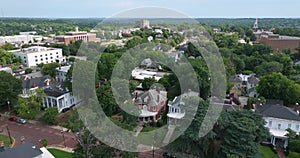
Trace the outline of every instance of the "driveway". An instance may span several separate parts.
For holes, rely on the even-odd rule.
[[[8,133],[7,126],[9,130],[12,137],[16,139],[16,144],[14,145],[18,145],[21,144],[21,138],[25,138],[24,141],[27,142],[33,142],[40,146],[39,140],[44,138],[48,140],[48,145],[53,145],[58,146],[56,145],[64,146],[64,140],[67,147],[72,148],[76,146],[77,142],[72,134],[67,132],[64,133],[64,139],[60,129],[54,129],[44,125],[32,124],[31,123],[21,124],[11,121],[4,117],[0,117],[0,128],[4,129],[2,134],[7,135],[8,135]]]

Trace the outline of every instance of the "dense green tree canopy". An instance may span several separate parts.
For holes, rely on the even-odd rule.
[[[16,104],[18,100],[18,96],[21,92],[22,88],[22,82],[21,80],[16,78],[10,74],[4,71],[0,71],[0,107],[7,105],[7,101],[9,101],[11,105],[15,105]]]
[[[59,64],[57,63],[52,63],[48,64],[43,64],[42,70],[43,74],[48,75],[52,76],[50,77],[55,77],[57,72],[56,68],[60,67],[59,66]]]
[[[259,94],[263,96],[267,99],[276,99],[283,100],[285,105],[293,105],[298,102],[300,101],[300,85],[296,84],[285,76],[280,73],[273,73],[262,77],[257,88]]]

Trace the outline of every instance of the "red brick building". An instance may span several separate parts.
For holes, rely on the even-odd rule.
[[[296,37],[285,36],[281,36],[274,34],[270,34],[268,35],[263,35],[259,41],[261,42],[259,43],[265,44],[271,47],[272,47],[273,52],[282,52],[282,51],[287,49],[291,49],[292,52],[296,52],[296,48],[298,48],[300,43],[300,38]]]
[[[92,33],[88,33],[85,31],[78,31],[78,28],[76,28],[75,32],[67,32],[65,35],[61,36],[56,36],[56,40],[59,42],[62,42],[67,45],[71,43],[72,42],[79,41],[77,40],[82,40],[84,42],[100,42],[100,39],[95,36],[97,35]]]

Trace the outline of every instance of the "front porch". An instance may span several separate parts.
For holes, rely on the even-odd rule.
[[[287,136],[285,136],[287,133],[287,131],[280,130],[274,129],[270,129],[270,135],[271,133],[270,142],[273,146],[276,146],[286,148],[288,145],[288,140]]]

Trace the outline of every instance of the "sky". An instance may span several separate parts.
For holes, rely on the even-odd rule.
[[[243,0],[25,0],[0,0],[0,17],[30,17],[53,18],[107,18],[135,8],[146,7],[158,7],[167,8],[194,18],[268,18],[266,17],[275,18],[281,17],[288,18],[300,18],[300,0],[249,0],[251,1]]]

